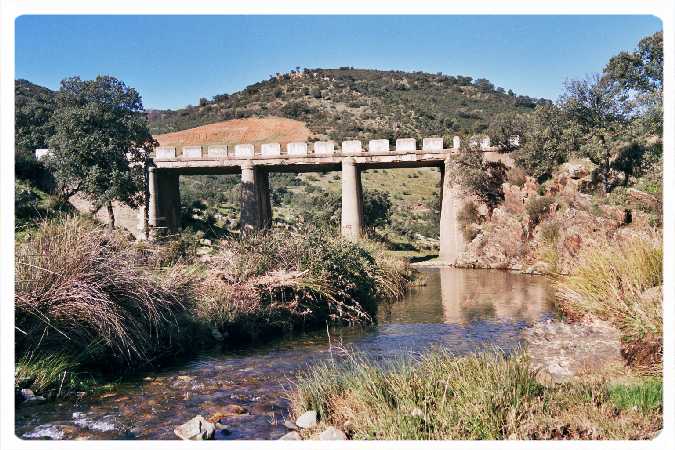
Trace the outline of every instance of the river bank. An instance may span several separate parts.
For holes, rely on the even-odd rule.
[[[81,216],[47,220],[17,243],[16,326],[17,387],[47,398],[75,395],[89,390],[95,378],[107,379],[166,364],[216,344],[227,347],[330,324],[367,325],[374,321],[378,302],[399,297],[405,292],[413,274],[404,261],[391,256],[374,243],[353,244],[320,230],[309,229],[296,233],[280,230],[270,233],[252,234],[244,239],[225,239],[212,245],[209,254],[199,251],[198,243],[185,237],[157,245],[130,241],[122,232],[109,233],[100,225]]]

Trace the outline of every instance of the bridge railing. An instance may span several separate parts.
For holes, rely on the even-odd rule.
[[[178,155],[176,146],[161,146],[155,149],[155,159],[161,160],[182,159],[241,159],[287,157],[311,157],[355,155],[379,155],[392,153],[429,152],[448,152],[459,149],[459,140],[453,140],[453,149],[444,149],[443,138],[432,137],[422,139],[421,148],[417,149],[417,141],[413,138],[402,138],[396,140],[394,148],[391,148],[389,140],[385,139],[369,140],[365,146],[360,140],[343,141],[338,149],[334,141],[320,141],[311,143],[303,142],[289,142],[282,150],[282,145],[278,143],[262,143],[257,149],[254,144],[216,145],[191,145],[182,147],[182,153]]]

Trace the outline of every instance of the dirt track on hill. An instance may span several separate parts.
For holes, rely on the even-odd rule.
[[[296,120],[274,117],[266,118],[251,118],[230,120],[201,126],[177,132],[155,135],[155,139],[163,146],[175,146],[207,144],[229,144],[248,143],[255,144],[279,142],[283,145],[289,142],[300,141],[305,141],[310,137],[311,132],[304,123]]]

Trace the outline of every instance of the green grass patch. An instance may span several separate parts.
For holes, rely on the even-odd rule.
[[[610,398],[618,408],[622,410],[637,409],[645,413],[657,411],[661,411],[663,406],[663,384],[661,378],[652,377],[648,377],[631,384],[620,384],[609,386],[609,394]]]

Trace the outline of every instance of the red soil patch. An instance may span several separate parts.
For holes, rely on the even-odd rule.
[[[267,118],[249,118],[224,121],[176,132],[162,134],[154,136],[162,146],[174,146],[214,144],[234,144],[245,143],[256,144],[277,142],[283,145],[289,142],[306,141],[310,137],[311,133],[304,123],[296,120],[274,117]]]

